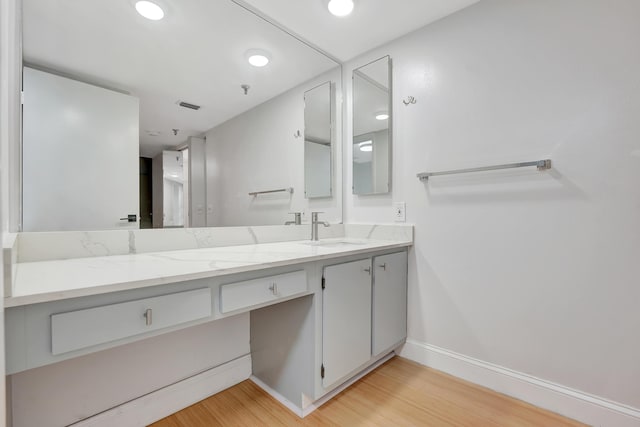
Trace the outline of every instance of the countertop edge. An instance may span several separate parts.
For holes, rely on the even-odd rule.
[[[177,282],[224,276],[273,268],[344,257],[392,249],[409,247],[413,246],[413,241],[391,241],[387,244],[383,244],[373,247],[347,250],[335,253],[307,256],[286,260],[244,265],[239,267],[206,271],[195,273],[181,274],[164,277],[122,282],[67,290],[6,297],[4,299],[4,308],[11,308],[76,298],[137,289],[169,284]]]

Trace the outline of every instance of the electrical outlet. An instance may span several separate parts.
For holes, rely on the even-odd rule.
[[[393,204],[394,214],[394,221],[397,222],[405,222],[406,220],[406,203],[404,202],[397,202]]]

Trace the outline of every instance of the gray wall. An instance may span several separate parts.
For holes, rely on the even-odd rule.
[[[415,223],[416,243],[409,260],[409,338],[634,407],[640,409],[640,340],[636,339],[640,324],[639,254],[640,250],[640,79],[640,2],[633,0],[540,0],[534,1],[486,0],[352,61],[345,66],[345,82],[350,82],[351,70],[389,53],[394,65],[393,193],[389,196],[361,197],[346,194],[346,218],[348,222],[393,222],[393,201],[406,201],[407,222]],[[417,172],[487,165],[549,157],[553,160],[553,171],[541,173],[527,169],[433,178],[426,186],[415,178]],[[401,102],[409,95],[417,97],[417,104],[406,107]],[[345,134],[351,134],[351,118],[345,118]],[[350,167],[344,187],[351,188]]]
[[[304,92],[324,82],[331,81],[336,85],[336,99],[341,95],[340,70],[336,68],[272,99],[206,132],[207,216],[207,226],[266,225],[280,225],[291,218],[290,212],[323,211],[322,219],[334,223],[342,222],[342,167],[333,167],[332,197],[316,199],[305,199],[304,188],[304,138],[293,136],[296,131],[304,132]],[[338,114],[333,130],[336,134],[333,139],[336,148],[333,153],[334,165],[341,165],[340,140],[341,118]],[[295,192],[291,195],[283,192],[253,197],[248,196],[248,192],[278,189],[292,186]],[[303,222],[310,222],[310,215],[304,215]]]

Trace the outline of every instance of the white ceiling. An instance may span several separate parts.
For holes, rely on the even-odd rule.
[[[152,156],[164,148],[176,147],[191,135],[198,135],[227,120],[336,66],[334,62],[229,0],[158,0],[164,7],[167,16],[162,21],[149,21],[135,13],[134,0],[23,0],[23,17],[24,57],[26,63],[91,83],[129,92],[140,99],[140,131],[141,155]],[[253,48],[266,49],[273,58],[267,68],[250,67],[245,58],[246,51]],[[177,105],[178,100],[203,106],[199,111],[188,110]],[[252,87],[246,97],[240,86],[246,83]],[[150,136],[147,131],[160,132],[158,136]],[[174,127],[180,130],[177,136],[172,135]]]
[[[477,2],[478,0],[354,0],[354,11],[346,17],[338,18],[330,14],[327,9],[328,0],[235,0],[239,3],[247,3],[264,14],[343,62],[351,59],[367,51],[424,26]]]

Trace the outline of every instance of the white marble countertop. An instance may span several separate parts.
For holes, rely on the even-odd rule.
[[[297,241],[158,252],[18,263],[16,269],[11,297],[5,297],[5,307],[12,307],[159,285],[183,281],[231,274],[334,258],[380,250],[411,246],[411,241],[374,240],[370,239],[337,238],[324,239],[319,242]]]

